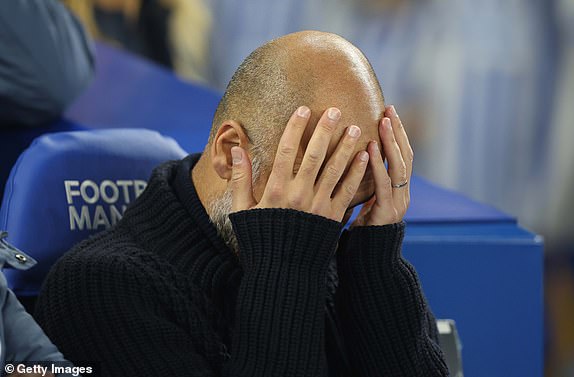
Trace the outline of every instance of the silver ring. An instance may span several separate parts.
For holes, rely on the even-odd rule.
[[[392,188],[402,188],[406,186],[408,182],[408,180],[405,181],[405,182],[398,184],[394,185],[396,184],[391,184]]]

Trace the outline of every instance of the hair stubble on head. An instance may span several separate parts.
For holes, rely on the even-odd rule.
[[[274,156],[274,149],[293,111],[301,104],[310,103],[312,92],[309,83],[304,84],[288,82],[287,65],[285,61],[288,57],[288,51],[279,47],[276,41],[271,41],[255,50],[246,58],[233,75],[219,104],[214,117],[209,142],[213,141],[220,125],[231,119],[236,121],[242,126],[250,141],[249,155],[259,157],[264,164],[269,163]],[[300,86],[308,86],[307,90],[301,90]]]
[[[265,170],[271,166],[279,140],[290,117],[299,106],[306,105],[311,108],[315,119],[329,106],[339,105],[343,107],[354,107],[354,103],[365,102],[352,97],[353,82],[372,83],[370,94],[374,97],[379,95],[382,99],[382,91],[371,64],[362,52],[345,39],[335,34],[313,31],[304,31],[287,35],[270,41],[256,49],[244,60],[233,75],[217,108],[213,120],[208,144],[212,143],[221,125],[228,120],[234,120],[242,126],[250,141],[248,153],[252,156],[259,156]]]
[[[336,106],[338,101],[340,106],[359,110],[363,110],[352,102],[365,102],[351,97],[352,90],[346,90],[349,84],[355,82],[372,82],[372,89],[363,97],[367,98],[374,92],[382,98],[382,92],[371,65],[366,58],[356,47],[337,35],[312,31],[291,34],[271,41],[254,50],[240,65],[230,81],[214,115],[208,145],[213,142],[220,126],[230,119],[240,124],[249,139],[249,145],[246,149],[252,161],[254,182],[271,168],[279,140],[291,115],[301,105],[308,105],[313,112],[312,123],[327,106]],[[211,219],[222,237],[232,249],[237,250],[237,243],[228,216],[232,209],[231,194],[229,189],[219,198],[212,198],[209,211]]]

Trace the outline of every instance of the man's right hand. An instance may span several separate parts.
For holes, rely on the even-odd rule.
[[[316,127],[306,150],[299,170],[294,174],[294,166],[302,136],[308,124],[311,113],[309,108],[302,106],[291,116],[280,140],[272,169],[261,199],[258,204],[253,196],[251,163],[245,150],[237,146],[231,148],[233,162],[231,183],[233,203],[232,212],[255,208],[289,208],[322,216],[340,222],[357,190],[365,172],[370,155],[365,150],[354,155],[353,151],[361,133],[357,126],[349,126],[318,178],[318,174],[325,159],[328,147],[341,116],[340,110],[330,107],[323,114]],[[353,157],[351,166],[346,175],[342,178],[347,163]],[[335,193],[333,191],[341,179],[342,181]]]

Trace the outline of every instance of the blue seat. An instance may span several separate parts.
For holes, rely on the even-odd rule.
[[[32,304],[48,271],[55,261],[74,244],[116,223],[121,217],[125,209],[143,190],[153,168],[163,161],[182,158],[186,154],[173,139],[162,136],[158,132],[142,129],[112,129],[108,130],[77,131],[46,134],[36,139],[28,149],[23,152],[14,166],[8,179],[0,212],[0,229],[7,231],[9,235],[8,241],[37,260],[38,265],[27,271],[5,270],[9,286],[28,307]]]

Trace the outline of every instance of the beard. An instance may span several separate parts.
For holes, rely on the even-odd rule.
[[[214,198],[211,202],[210,201],[208,214],[217,231],[218,235],[222,238],[228,247],[237,255],[239,254],[239,248],[237,238],[233,230],[232,224],[229,218],[229,215],[232,211],[232,193],[229,187],[222,196]],[[252,162],[252,178],[253,186],[258,181],[261,171],[260,159],[254,156]]]

